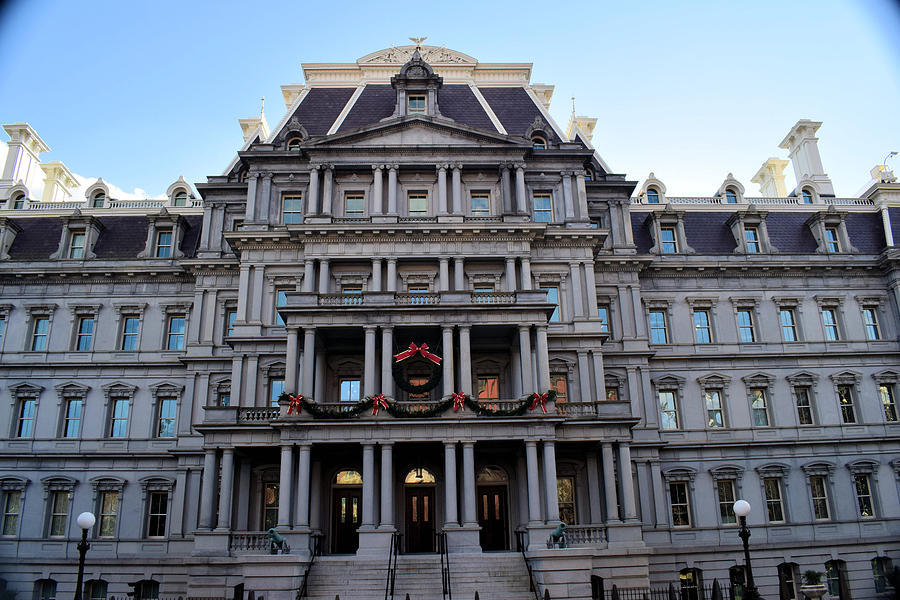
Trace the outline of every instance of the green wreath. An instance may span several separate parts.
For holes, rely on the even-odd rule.
[[[441,366],[430,362],[422,360],[417,362],[423,362],[431,365],[431,373],[430,377],[425,383],[418,385],[411,384],[405,375],[403,366],[405,361],[401,362],[394,362],[392,368],[393,378],[398,387],[409,393],[420,393],[429,392],[437,386],[441,379],[443,370]]]

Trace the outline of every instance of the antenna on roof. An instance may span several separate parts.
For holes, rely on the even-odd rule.
[[[572,105],[572,113],[571,115],[573,120],[575,117],[576,112],[575,105],[575,97],[573,96],[571,97]]]
[[[263,118],[264,116],[264,111],[265,97],[262,97],[261,100],[261,104],[260,117]]]

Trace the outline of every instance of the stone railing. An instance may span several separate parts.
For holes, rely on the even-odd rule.
[[[483,216],[479,215],[480,216],[464,216],[464,222],[494,222],[501,221],[502,217],[498,215],[487,215]]]
[[[230,534],[229,547],[231,552],[244,553],[270,553],[271,549],[271,542],[266,532],[241,532]],[[290,551],[285,541],[285,550]]]
[[[238,413],[238,422],[268,422],[278,418],[280,414],[280,407],[240,407]]]
[[[319,305],[336,306],[342,305],[349,306],[361,305],[365,304],[365,296],[362,294],[319,294]]]
[[[472,304],[514,304],[516,301],[516,296],[515,292],[472,292],[471,297]]]
[[[437,217],[429,216],[423,216],[419,217],[418,216],[414,217],[399,217],[398,220],[399,223],[437,223]]]
[[[28,201],[24,210],[33,211],[82,210],[127,209],[156,209],[165,207],[169,209],[202,208],[202,200],[198,199],[191,200],[184,206],[171,206],[168,199],[156,199],[124,200],[110,199],[101,207],[92,207],[87,201],[51,202]]]
[[[782,205],[797,206],[836,205],[863,206],[874,206],[874,200],[867,198],[843,198],[821,197],[819,202],[815,204],[805,203],[801,197],[744,197],[740,203],[729,203],[725,197],[713,196],[715,197],[667,197],[665,202],[652,204],[663,204],[693,205],[725,205],[732,204],[736,206],[751,205]],[[631,203],[650,205],[639,197],[631,197]]]
[[[605,527],[599,526],[577,525],[570,525],[565,532],[567,546],[590,546],[602,543],[606,540]]]
[[[557,400],[556,405],[557,414],[572,417],[597,416],[597,405],[592,402],[570,402]]]
[[[437,293],[396,293],[395,298],[396,304],[401,305],[435,305],[440,304],[441,295]]]
[[[29,201],[26,208],[30,211],[59,210],[70,210],[87,208],[87,202],[33,202]]]
[[[346,223],[370,223],[372,218],[366,217],[333,217],[331,222],[337,224]]]

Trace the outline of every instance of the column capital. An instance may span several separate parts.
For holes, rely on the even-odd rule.
[[[576,355],[578,356],[582,356],[587,357],[589,351],[584,349],[577,349],[576,351]]]
[[[515,163],[515,169],[518,171],[523,171],[523,173],[526,166],[525,163]]]
[[[449,262],[450,258],[449,256],[440,256],[439,258],[439,262]]]
[[[445,447],[446,448],[451,446],[455,448],[456,444],[457,446],[458,441],[456,440],[448,441],[446,439],[443,443]]]
[[[475,443],[475,442],[470,440],[468,441],[463,441],[461,442],[464,448],[469,447],[474,447]]]
[[[361,444],[361,445],[364,449],[369,448],[373,448],[377,445],[375,441],[364,441],[359,443]]]
[[[549,326],[545,323],[539,323],[534,326],[536,327],[538,331],[546,330],[548,327]]]
[[[445,324],[440,327],[442,327],[442,331],[446,331],[451,330],[451,332],[454,327],[454,325],[449,325]]]
[[[526,447],[536,447],[536,446],[538,442],[537,440],[529,439],[525,439],[524,442]]]
[[[373,263],[376,262],[381,262],[382,260],[382,258],[380,257],[372,257],[371,259]]]
[[[531,325],[529,324],[519,324],[517,328],[521,331],[530,331]]]
[[[321,164],[315,163],[316,164],[310,163],[309,167],[311,171],[317,171],[321,168]]]
[[[309,441],[303,441],[297,443],[296,446],[301,450],[307,449],[311,449],[313,443]]]
[[[323,163],[322,166],[322,168],[330,172],[334,170],[334,165],[329,163]]]
[[[439,164],[437,165],[436,166],[438,171],[444,172],[448,169],[450,165],[448,164]]]
[[[392,440],[379,440],[377,444],[383,448],[391,448],[396,443]]]
[[[471,325],[465,324],[460,324],[459,327],[460,331],[470,331],[471,329]]]
[[[463,163],[459,162],[455,162],[457,163],[451,163],[451,165],[452,169],[457,170],[461,170],[463,167]]]
[[[265,171],[267,172],[261,172],[261,176],[265,179],[270,179],[274,176],[273,175],[271,172]]]
[[[397,258],[391,257],[389,257],[385,259],[387,262],[387,263],[392,264],[390,263],[396,264],[397,262]]]
[[[371,166],[372,170],[376,171],[381,170],[384,168],[384,165],[376,164],[372,164]]]
[[[398,164],[393,164],[389,165],[389,167],[390,170],[394,171],[398,170],[400,165]]]

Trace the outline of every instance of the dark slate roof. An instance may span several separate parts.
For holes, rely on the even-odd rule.
[[[320,136],[326,134],[356,89],[354,86],[344,88],[312,88],[307,94],[293,115],[297,118],[311,136]]]
[[[807,212],[769,212],[766,221],[766,228],[768,232],[770,241],[779,252],[788,253],[815,254],[817,250],[817,244],[809,228],[805,224],[813,213]]]
[[[468,85],[445,85],[439,91],[439,106],[441,114],[452,119],[457,122],[474,128],[486,130],[496,134],[497,130],[478,100]]]
[[[63,222],[58,218],[25,218],[12,220],[20,228],[9,250],[10,260],[47,260],[52,253],[56,252],[59,246]]]
[[[391,85],[366,85],[362,92],[345,118],[338,131],[339,133],[356,129],[375,123],[392,115],[396,104],[396,93]]]
[[[506,130],[508,134],[523,137],[537,115],[545,120],[536,104],[522,87],[481,87],[479,90]],[[552,136],[552,140],[558,143],[559,139],[548,124],[548,135]]]
[[[697,254],[731,254],[737,246],[730,227],[725,223],[732,213],[713,212],[709,213],[701,212],[687,212],[684,217],[684,232],[688,245],[694,249]]]
[[[879,213],[848,213],[846,219],[846,226],[847,234],[852,244],[860,252],[874,254],[880,253],[885,248],[883,222]]]
[[[888,208],[891,224],[893,236],[895,244],[900,241],[900,208]]]
[[[630,215],[634,241],[638,253],[647,253],[653,244],[649,229],[649,224],[645,222],[649,214],[642,212],[631,212]]]

